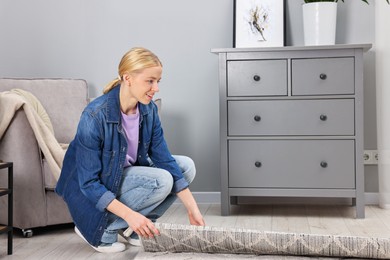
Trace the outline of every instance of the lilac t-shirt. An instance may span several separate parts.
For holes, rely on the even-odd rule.
[[[128,167],[132,165],[136,162],[137,158],[137,154],[139,139],[139,111],[137,106],[136,112],[135,114],[127,115],[122,112],[121,111],[122,119],[122,125],[126,139],[128,144],[128,148],[126,156],[124,167]]]

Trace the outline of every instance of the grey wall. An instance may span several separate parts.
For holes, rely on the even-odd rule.
[[[166,137],[173,153],[189,155],[196,161],[198,175],[192,187],[192,191],[220,191],[219,181],[218,92],[217,56],[210,53],[210,49],[232,47],[233,0],[194,1],[172,0],[147,0],[139,1],[117,0],[112,1],[102,0],[0,0],[0,77],[58,77],[86,79],[90,87],[90,96],[95,97],[101,94],[102,87],[117,75],[117,66],[122,55],[130,48],[136,46],[143,46],[152,50],[160,57],[165,67],[158,97],[163,99],[162,119]],[[374,1],[368,6],[360,1],[347,1],[339,4],[336,43],[374,43]],[[376,149],[375,88],[375,66],[374,51],[369,51],[365,57],[365,149]],[[301,0],[287,0],[287,45],[303,45]],[[366,166],[366,191],[377,191],[377,170],[375,166]]]

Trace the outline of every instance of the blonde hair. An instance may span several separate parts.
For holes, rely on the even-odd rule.
[[[143,69],[158,66],[162,66],[162,64],[158,57],[153,53],[147,49],[140,47],[136,47],[129,50],[122,58],[119,64],[118,69],[118,77],[107,84],[104,88],[103,93],[105,94],[114,88],[117,84],[121,82],[125,73],[129,73],[129,74],[138,72]]]

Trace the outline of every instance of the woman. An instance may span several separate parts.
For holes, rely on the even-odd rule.
[[[165,212],[178,196],[188,211],[189,220],[191,225],[205,225],[202,215],[188,187],[195,175],[195,165],[189,157],[171,155],[164,139],[156,105],[152,101],[155,93],[159,91],[158,85],[162,74],[162,64],[156,55],[144,48],[133,48],[122,57],[118,71],[119,77],[105,87],[104,94],[90,103],[82,113],[75,138],[69,146],[64,159],[61,175],[55,191],[65,199],[75,224],[75,231],[95,249],[100,252],[119,252],[125,250],[125,245],[117,241],[118,233],[122,234],[123,230],[129,227],[134,232],[126,239],[133,245],[139,244],[138,236],[149,237],[160,234],[153,223]]]

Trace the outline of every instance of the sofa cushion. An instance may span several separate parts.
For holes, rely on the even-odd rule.
[[[31,92],[41,103],[47,112],[51,120],[54,130],[56,139],[61,143],[69,143],[74,138],[81,113],[88,103],[88,89],[86,81],[81,79],[44,79],[4,78],[0,78],[0,92],[16,88],[25,90]]]
[[[44,124],[48,127],[53,134],[54,134],[54,132],[52,124],[50,118],[45,109],[37,98],[30,92],[20,89],[12,89],[11,91],[23,97],[31,107],[35,110],[39,117],[43,120]]]

